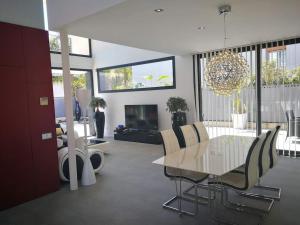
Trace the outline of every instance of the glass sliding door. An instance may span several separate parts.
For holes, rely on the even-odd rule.
[[[204,123],[207,128],[210,138],[222,135],[231,135],[254,136],[256,135],[256,121],[255,92],[256,94],[255,85],[256,70],[255,63],[255,46],[242,46],[231,50],[243,56],[246,60],[249,66],[249,78],[247,81],[247,85],[230,96],[221,96],[217,95],[211,90],[209,88],[206,83],[205,76],[206,64],[213,56],[218,54],[218,52],[212,52],[202,53],[199,60],[200,78],[197,79],[201,81],[201,90],[202,96],[201,100],[202,104],[202,115]]]
[[[65,117],[64,100],[63,76],[62,70],[60,69],[52,69],[52,75],[53,89],[55,105],[55,114],[56,118]],[[72,91],[74,98],[74,109],[75,107],[75,100],[76,90],[79,88],[85,88],[89,90],[93,96],[93,88],[91,71],[89,70],[77,70],[73,69],[71,70],[72,80]]]
[[[199,54],[194,58],[195,72],[195,93],[196,99],[195,104],[198,111],[198,119],[203,120],[209,132],[210,138],[222,135],[239,135],[254,136],[280,125],[281,127],[276,145],[280,153],[288,156],[295,157],[300,155],[300,38],[282,40],[262,43],[251,46],[238,47],[230,50],[243,56],[248,63],[250,69],[249,74],[249,80],[246,86],[237,92],[230,96],[218,96],[207,87],[205,79],[205,71],[207,62],[219,51],[213,51]]]
[[[300,153],[300,120],[297,118],[300,118],[300,45],[296,38],[291,40],[279,41],[262,44],[261,57],[261,91],[262,101],[261,105],[262,109],[262,126],[263,130],[269,129],[279,125],[281,126],[277,142],[277,149],[280,149],[282,153],[291,156],[295,156]]]

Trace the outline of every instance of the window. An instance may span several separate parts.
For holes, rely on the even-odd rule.
[[[72,35],[69,35],[68,37],[69,45],[69,49],[70,55],[81,56],[87,57],[91,57],[91,40],[87,38],[80,37]],[[59,33],[51,31],[49,31],[49,38],[50,52],[55,53],[61,53],[61,46]]]
[[[102,68],[97,69],[98,85],[98,92],[101,93],[110,92],[133,91],[151,90],[160,89],[167,89],[176,88],[175,71],[175,57],[169,57],[147,61],[140,62],[129,64],[110,67]]]
[[[55,108],[55,114],[56,118],[63,117],[65,116],[64,99],[63,77],[63,73],[61,68],[52,68],[52,77],[53,89]],[[91,70],[77,69],[71,69],[72,81],[72,88],[73,96],[75,97],[76,91],[79,88],[85,88],[89,90],[90,90],[92,97],[94,93],[93,90],[93,83],[92,72]],[[75,103],[75,98],[74,99],[74,105]]]

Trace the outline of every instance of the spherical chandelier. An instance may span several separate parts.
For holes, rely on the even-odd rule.
[[[224,49],[208,60],[205,71],[205,79],[208,86],[212,91],[218,95],[223,95],[227,96],[230,95],[237,90],[243,87],[247,84],[249,73],[249,67],[244,57],[240,54],[234,52],[226,48],[226,24],[225,22],[226,16],[231,10],[231,8],[228,4],[219,8],[220,14],[224,15]]]

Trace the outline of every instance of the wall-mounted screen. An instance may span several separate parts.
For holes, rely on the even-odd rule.
[[[158,130],[158,116],[157,105],[125,105],[125,121],[126,127],[133,129],[146,130]]]

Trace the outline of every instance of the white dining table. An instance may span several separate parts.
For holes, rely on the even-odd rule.
[[[162,157],[152,162],[155,164],[180,169],[202,173],[217,176],[221,176],[231,171],[236,169],[241,166],[245,163],[248,151],[255,137],[251,137],[228,135],[222,135],[197,144],[189,147],[183,148],[180,150]]]
[[[156,164],[168,167],[202,173],[210,175],[209,179],[213,180],[231,171],[232,171],[245,164],[249,149],[255,138],[256,137],[251,137],[228,135],[223,135],[208,140],[189,147],[183,148],[180,150],[162,157],[152,162]],[[216,217],[213,213],[213,205],[211,199],[211,185],[208,185],[208,202],[210,210],[210,214],[215,221],[220,222],[228,222]],[[214,195],[216,190],[214,188]]]

